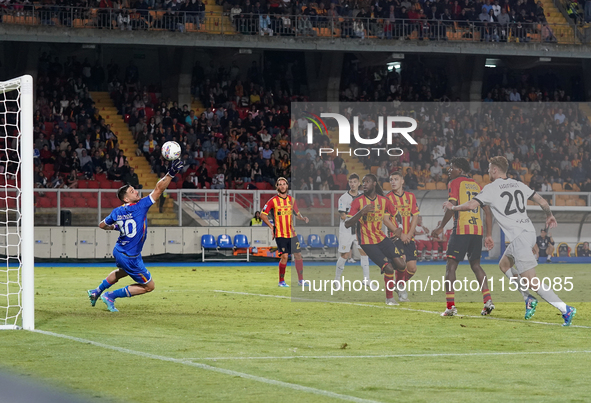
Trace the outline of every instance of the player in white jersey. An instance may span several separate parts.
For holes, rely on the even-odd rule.
[[[492,182],[484,187],[480,193],[469,201],[458,206],[454,206],[448,202],[444,203],[444,208],[454,211],[465,211],[474,209],[480,206],[489,205],[496,220],[504,232],[509,243],[499,263],[500,269],[509,279],[510,283],[520,283],[521,278],[527,279],[526,284],[541,297],[546,301],[561,311],[564,322],[563,326],[569,326],[576,313],[576,308],[567,305],[556,295],[552,289],[546,290],[537,277],[535,269],[538,263],[532,251],[536,241],[536,233],[533,225],[526,212],[527,200],[532,200],[539,205],[546,214],[546,228],[553,228],[557,226],[557,222],[546,200],[522,182],[507,178],[508,161],[505,157],[497,156],[490,159],[488,172]],[[525,319],[529,319],[534,315],[537,304],[537,300],[523,287],[519,287],[526,304],[526,310]]]
[[[359,246],[354,227],[350,228],[345,228],[344,223],[350,210],[352,201],[362,194],[358,190],[360,184],[359,177],[356,173],[352,173],[348,179],[350,190],[339,198],[338,205],[338,211],[340,215],[339,240],[339,246],[338,250],[340,254],[336,264],[335,281],[341,282],[345,264],[351,257],[351,248],[354,247],[359,250],[361,257],[361,264],[365,283],[369,282],[369,258]]]

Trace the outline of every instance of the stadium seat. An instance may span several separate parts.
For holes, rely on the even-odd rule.
[[[305,242],[303,236],[300,234],[298,234],[297,237],[300,244],[300,248],[303,249],[308,249],[309,247]]]
[[[51,201],[50,199],[46,197],[43,197],[38,199],[37,206],[41,208],[47,208],[51,207]]]
[[[432,182],[429,182],[425,184],[425,189],[428,190],[436,190],[436,183]]]
[[[583,242],[579,242],[576,246],[575,251],[575,256],[578,258],[583,248],[584,244]]]
[[[441,182],[437,182],[436,185],[436,189],[439,190],[446,190],[446,188],[447,188],[445,183]]]
[[[391,185],[389,182],[384,182],[382,186],[383,190],[386,191],[390,191],[392,190]]]
[[[250,246],[247,236],[243,234],[236,234],[234,238],[234,246],[237,248],[249,248]]]
[[[482,182],[483,180],[483,179],[482,175],[476,174],[471,177],[475,180],[474,181],[478,182]]]
[[[308,244],[310,248],[325,248],[325,247],[322,243],[319,236],[316,234],[310,234],[308,237]]]
[[[88,188],[88,182],[85,180],[79,180],[78,183],[78,188],[80,189],[84,189]]]
[[[557,256],[560,257],[570,257],[570,253],[571,249],[566,243],[562,242],[558,245],[557,250]]]
[[[61,207],[66,208],[73,208],[75,205],[75,200],[69,197],[62,197],[61,200]]]
[[[324,242],[326,247],[329,248],[338,248],[338,241],[336,235],[332,234],[326,234],[325,237]]]
[[[93,197],[89,197],[87,201],[87,206],[90,208],[97,208],[98,206],[98,201],[97,199]]]
[[[570,198],[566,200],[566,206],[576,206],[576,200],[572,199],[574,198]]]
[[[218,248],[217,244],[213,235],[208,234],[201,236],[201,244],[202,248],[212,249],[216,249]]]
[[[225,234],[222,234],[218,236],[218,247],[221,249],[233,249],[234,247],[231,237]]]
[[[488,184],[490,181],[489,175],[488,174],[484,174],[483,177],[483,182],[486,184]]]
[[[556,182],[552,184],[552,190],[555,192],[562,192],[563,190],[562,184]]]
[[[87,182],[87,188],[92,189],[99,189],[99,182],[98,182],[94,180],[91,180]]]

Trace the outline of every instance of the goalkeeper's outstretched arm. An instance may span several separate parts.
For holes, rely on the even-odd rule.
[[[184,161],[178,159],[173,161],[169,169],[167,174],[161,179],[157,183],[155,188],[151,194],[152,200],[158,200],[162,194],[167,188],[176,174],[178,174],[184,165]]]

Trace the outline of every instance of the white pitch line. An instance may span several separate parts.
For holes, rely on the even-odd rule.
[[[213,290],[213,292],[234,294],[254,296],[296,300],[312,302],[320,302],[336,304],[342,304],[365,307],[384,309],[402,310],[434,314],[440,315],[440,312],[417,309],[401,307],[371,305],[369,304],[357,303],[342,301],[333,301],[327,300],[309,299],[297,297],[281,296],[277,295],[261,294],[243,292],[220,290]],[[458,317],[493,320],[513,322],[526,323],[554,326],[562,326],[562,324],[528,320],[524,320],[504,318],[500,318],[492,316],[458,315]],[[591,326],[575,325],[570,325],[569,328],[578,328],[591,329]]]
[[[89,340],[52,332],[40,330],[32,330],[32,332],[69,340],[123,353],[147,358],[157,360],[194,367],[205,370],[256,381],[267,384],[291,389],[299,391],[346,401],[361,403],[380,403],[374,400],[370,400],[305,386],[271,379],[236,371],[216,367],[200,363],[196,363],[186,359],[178,359],[170,357],[157,355],[110,345]]]
[[[442,353],[406,354],[382,355],[364,355],[334,356],[272,356],[250,357],[212,357],[190,358],[186,358],[186,360],[209,360],[213,361],[224,360],[281,360],[285,359],[289,360],[298,359],[363,359],[386,358],[416,358],[427,357],[431,358],[440,357],[461,357],[484,356],[502,356],[525,355],[581,354],[586,354],[591,353],[591,350],[581,350],[579,351],[568,350],[564,351],[536,352],[490,352],[468,353]]]

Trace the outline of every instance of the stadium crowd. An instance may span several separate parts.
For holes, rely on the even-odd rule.
[[[126,182],[140,187],[138,176],[134,172],[122,150],[119,149],[117,137],[103,118],[90,95],[89,89],[99,89],[107,77],[104,69],[98,61],[92,64],[86,59],[82,62],[73,57],[68,57],[64,63],[44,52],[39,60],[34,121],[36,187],[77,188],[79,178]],[[126,82],[134,82],[134,70],[132,65],[125,72]]]
[[[525,43],[531,39],[528,34],[540,34],[543,41],[556,41],[556,36],[547,22],[542,2],[533,0],[438,0],[429,2],[404,0],[381,0],[374,2],[359,0],[318,1],[296,0],[219,0],[218,4],[223,6],[224,14],[229,17],[236,30],[242,34],[279,35],[302,35],[307,36],[326,35],[321,29],[332,30],[327,35],[358,38],[373,37],[386,38],[447,40],[447,32],[459,32],[461,38],[473,38],[477,31],[481,41],[505,42],[513,40]],[[206,11],[206,2],[198,0],[52,0],[41,4],[41,23],[47,25],[78,26],[82,24],[90,24],[100,28],[114,27],[123,30],[166,29],[173,31],[186,31],[189,23],[191,28],[198,29],[213,15]],[[34,6],[29,1],[2,2],[3,13],[10,14],[31,11]],[[215,16],[216,22],[211,27],[219,27],[219,16]],[[75,24],[76,19],[87,22]]]
[[[300,90],[293,84],[300,79],[283,82],[263,81],[262,67],[253,64],[243,74],[235,64],[221,68],[194,66],[193,92],[206,108],[199,116],[186,105],[157,97],[139,82],[139,69],[132,63],[122,69],[113,61],[105,69],[99,64],[69,58],[64,62],[45,54],[40,58],[35,114],[36,182],[39,187],[76,187],[78,178],[120,180],[138,186],[139,182],[124,153],[119,149],[116,136],[95,107],[88,90],[108,83],[112,98],[127,121],[137,143],[136,155],[145,155],[155,174],[165,173],[169,163],[160,156],[160,146],[167,140],[177,140],[182,147],[185,170],[177,180],[177,188],[270,188],[278,176],[297,177],[299,189],[326,190],[347,187],[336,177],[348,173],[345,161],[339,156],[319,155],[318,148],[331,146],[328,136],[317,137],[313,145],[306,145],[301,121],[291,121],[289,102],[307,98],[293,94]],[[486,175],[488,157],[504,154],[512,164],[511,174],[539,190],[572,190],[591,191],[591,127],[587,118],[574,104],[562,103],[527,102],[508,104],[487,103],[476,113],[470,114],[463,103],[450,102],[441,83],[445,76],[428,70],[409,69],[413,75],[400,76],[395,70],[378,75],[370,69],[347,68],[343,81],[342,99],[349,101],[372,100],[387,101],[401,110],[421,118],[419,128],[413,135],[420,145],[412,148],[397,139],[393,147],[399,146],[405,153],[400,157],[388,158],[383,154],[375,158],[361,158],[362,162],[384,181],[393,170],[404,169],[407,187],[414,189],[445,181],[447,161],[454,156],[465,156],[472,162],[473,175]],[[373,110],[361,115],[362,136],[375,138],[377,117],[386,111]],[[532,98],[526,93],[523,101],[549,99],[568,100],[561,89]],[[516,90],[498,87],[484,101],[506,100]],[[400,101],[425,101],[436,99],[445,102],[408,106]],[[364,98],[368,92],[378,93],[373,99]],[[291,156],[298,158],[293,173]],[[291,66],[297,77],[298,67]]]

